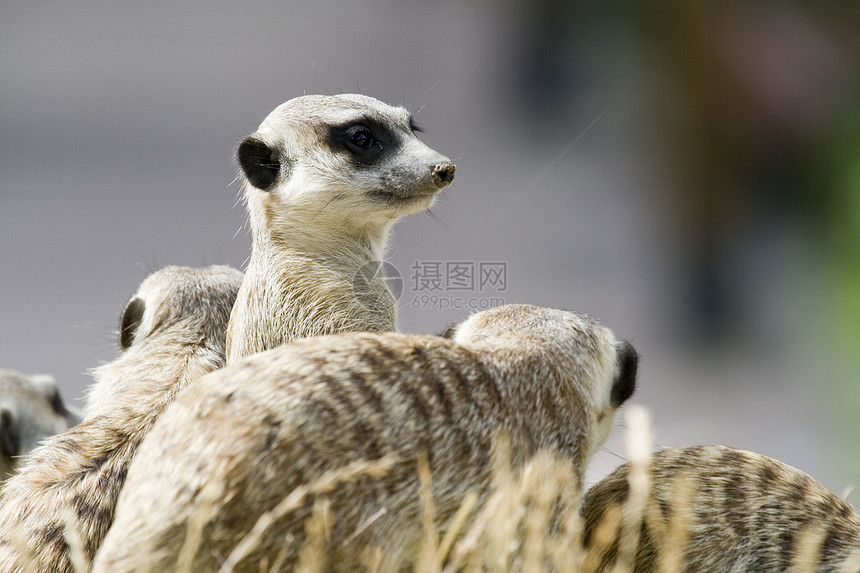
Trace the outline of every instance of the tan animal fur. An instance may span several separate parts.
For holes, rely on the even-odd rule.
[[[149,275],[129,301],[122,315],[120,340],[123,352],[117,359],[94,370],[94,382],[85,411],[85,421],[62,434],[50,438],[26,459],[18,474],[4,484],[0,514],[0,571],[72,572],[67,538],[80,539],[83,560],[91,560],[112,521],[116,500],[125,480],[128,465],[155,419],[181,390],[204,374],[225,364],[225,332],[229,313],[241,282],[241,273],[229,267],[215,266],[204,269],[168,267]]]
[[[252,250],[244,281],[230,321],[227,338],[228,364],[296,338],[349,331],[390,331],[396,328],[396,302],[382,277],[373,272],[373,265],[383,258],[390,230],[398,218],[430,208],[438,192],[453,180],[455,166],[450,161],[418,140],[410,112],[362,95],[345,94],[334,96],[303,96],[288,101],[272,111],[255,132],[238,145],[237,158],[246,182],[245,194],[252,237]]]
[[[860,573],[860,512],[806,474],[781,462],[752,452],[715,445],[690,447],[666,449],[655,454],[649,467],[651,485],[634,564],[613,569],[618,549],[618,529],[610,524],[606,538],[597,533],[613,507],[620,507],[628,499],[630,466],[626,464],[592,487],[585,496],[581,512],[585,522],[584,546],[593,566],[584,571],[621,571],[625,573],[647,573],[661,571],[671,551],[678,551],[680,570],[686,573],[770,573],[805,570],[821,573]]]
[[[438,528],[443,529],[470,490],[487,497],[495,436],[502,431],[510,436],[514,466],[519,467],[536,451],[548,451],[574,461],[581,480],[586,460],[608,434],[616,408],[634,391],[637,357],[633,348],[590,319],[573,313],[524,305],[508,305],[474,315],[453,331],[453,339],[423,335],[352,333],[305,339],[262,353],[207,376],[187,392],[159,419],[129,470],[128,481],[118,504],[116,520],[95,560],[94,573],[173,570],[182,556],[195,572],[216,571],[260,518],[298,487],[346,465],[391,456],[393,464],[383,476],[360,476],[336,485],[328,494],[331,521],[327,522],[326,571],[355,571],[364,548],[378,546],[384,558],[379,571],[393,571],[414,560],[421,534],[417,456],[426,451],[432,478]],[[285,572],[294,569],[297,551],[305,544],[304,522],[314,504],[311,499],[266,529],[250,555],[237,561],[235,571],[263,571],[282,557]]]
[[[59,433],[80,422],[80,415],[74,408],[65,404],[59,392],[56,381],[52,376],[43,374],[25,374],[14,370],[0,369],[0,483],[10,477],[19,464],[20,459],[37,446],[40,441],[47,436]]]

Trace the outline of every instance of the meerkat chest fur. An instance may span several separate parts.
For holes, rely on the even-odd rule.
[[[416,128],[408,111],[365,96],[347,94],[336,96],[305,96],[288,101],[271,112],[255,133],[244,139],[237,149],[237,159],[245,179],[245,196],[252,235],[252,254],[227,332],[227,358],[228,364],[296,338],[347,331],[389,331],[397,329],[395,300],[378,271],[392,226],[400,218],[429,208],[440,190],[453,181],[454,167],[450,160],[425,145],[415,135]]]

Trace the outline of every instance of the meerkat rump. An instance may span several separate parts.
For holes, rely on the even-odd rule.
[[[394,459],[382,476],[358,476],[339,484],[326,494],[332,516],[325,571],[355,571],[365,547],[380,547],[384,558],[378,571],[395,571],[414,560],[421,534],[417,457],[425,451],[432,477],[437,524],[442,530],[470,490],[485,498],[489,488],[494,439],[501,431],[510,437],[512,463],[518,468],[536,451],[548,451],[572,460],[581,480],[587,458],[608,435],[616,409],[633,393],[638,358],[632,346],[589,318],[568,312],[523,305],[509,305],[476,314],[454,329],[452,338],[392,333],[347,333],[300,340],[254,356],[206,377],[179,398],[158,421],[129,470],[128,481],[118,503],[116,520],[95,560],[94,572],[173,571],[181,555],[192,571],[215,571],[262,517],[296,489],[331,471],[364,460]],[[284,572],[291,570],[306,539],[303,525],[313,503],[310,499],[294,512],[273,521],[244,559],[233,555],[235,571],[259,571],[282,560]],[[188,543],[194,529],[198,539]]]
[[[80,422],[80,416],[76,409],[65,404],[60,394],[56,381],[52,376],[43,374],[25,374],[14,370],[0,369],[0,483],[11,476],[23,456],[36,447],[44,437],[62,432]]]
[[[795,571],[815,571],[821,573],[860,573],[860,512],[805,473],[776,460],[752,452],[714,445],[683,448],[669,448],[654,454],[649,469],[651,484],[633,565],[621,570],[638,573],[661,572],[669,551],[676,551],[678,570],[691,573],[761,573]],[[629,495],[630,464],[626,464],[588,490],[580,511],[584,521],[584,549],[593,566],[583,571],[613,571],[619,550],[617,522],[600,532],[613,508],[622,507]]]
[[[202,375],[222,366],[225,361],[225,333],[229,314],[242,280],[241,272],[221,265],[202,269],[167,267],[152,274],[143,282],[122,312],[120,336],[121,355],[114,361],[93,370],[94,382],[85,411],[85,421],[64,433],[50,438],[28,456],[15,476],[4,484],[0,509],[0,571],[72,572],[69,539],[77,539],[84,559],[91,561],[112,520],[117,496],[125,480],[127,468],[142,439],[160,413],[180,391]]]
[[[246,182],[244,187],[253,245],[243,284],[229,323],[227,339],[228,365],[246,356],[297,338],[349,331],[395,331],[397,305],[379,269],[391,228],[397,219],[430,208],[440,190],[453,181],[455,167],[450,160],[422,143],[415,135],[416,127],[409,112],[363,95],[346,94],[334,96],[304,96],[287,101],[269,114],[256,132],[241,141],[236,157]]]

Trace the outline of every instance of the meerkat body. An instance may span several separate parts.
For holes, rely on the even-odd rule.
[[[241,273],[228,267],[216,266],[201,270],[170,266],[147,277],[126,306],[121,319],[120,345],[124,352],[114,361],[94,370],[95,381],[85,408],[85,422],[44,442],[25,460],[18,474],[4,484],[0,509],[0,571],[72,572],[67,539],[78,539],[83,558],[90,561],[111,524],[117,496],[123,485],[128,465],[145,433],[178,392],[204,374],[225,364],[224,338],[228,317],[241,281]]]
[[[377,266],[383,257],[391,227],[398,218],[430,208],[438,192],[453,180],[455,165],[417,139],[410,112],[365,96],[348,94],[336,96],[304,96],[290,100],[271,112],[255,132],[238,146],[237,159],[246,180],[245,194],[252,237],[252,250],[242,287],[231,317],[227,337],[228,364],[296,338],[349,331],[390,331],[396,328],[396,303]]]
[[[660,571],[668,552],[680,550],[679,571],[694,573],[771,573],[798,570],[825,573],[860,573],[860,512],[806,474],[779,461],[751,452],[713,445],[685,448],[671,448],[655,453],[650,465],[650,491],[633,564],[620,568],[626,573],[644,573]],[[585,496],[581,512],[585,522],[584,544],[593,566],[585,571],[611,571],[618,554],[617,529],[602,541],[597,533],[610,507],[624,504],[629,494],[630,465],[626,464],[592,487]]]
[[[489,488],[493,438],[501,431],[510,435],[512,461],[518,466],[540,449],[571,459],[581,475],[587,458],[608,434],[616,408],[633,392],[637,357],[631,346],[591,320],[571,313],[522,305],[510,305],[475,315],[456,329],[452,339],[422,335],[351,333],[300,340],[252,357],[206,377],[186,393],[161,417],[129,470],[128,486],[121,495],[115,523],[95,561],[94,572],[173,570],[181,558],[194,571],[215,571],[262,517],[295,490],[349,464],[388,458],[394,462],[382,475],[363,475],[344,480],[326,492],[332,518],[325,571],[355,571],[364,547],[379,547],[383,556],[379,571],[395,571],[414,560],[421,533],[417,456],[425,451],[432,476],[437,522],[443,528],[470,490],[484,498]],[[236,571],[256,571],[279,561],[288,572],[305,542],[304,523],[312,505],[310,499],[266,528],[245,557],[232,556]]]
[[[10,477],[18,465],[21,458],[37,446],[40,440],[47,436],[59,433],[80,422],[80,416],[75,410],[64,403],[54,378],[50,375],[36,374],[25,374],[14,370],[0,369],[0,483]]]

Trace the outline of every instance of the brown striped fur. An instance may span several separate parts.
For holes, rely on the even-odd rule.
[[[262,353],[207,376],[183,395],[158,421],[129,470],[127,486],[120,497],[116,521],[95,561],[94,572],[173,571],[192,522],[205,523],[199,546],[190,545],[194,572],[214,571],[266,512],[298,487],[347,464],[393,456],[393,464],[383,476],[359,476],[330,490],[326,571],[355,571],[364,548],[379,547],[384,558],[379,571],[394,571],[415,559],[421,531],[416,458],[425,451],[431,472],[438,528],[443,529],[469,491],[476,491],[484,500],[490,487],[490,465],[498,432],[510,435],[512,460],[517,468],[535,452],[544,450],[574,461],[580,484],[586,460],[608,434],[616,408],[633,392],[637,357],[631,346],[591,319],[572,313],[524,305],[508,305],[474,315],[454,331],[453,340],[424,335],[352,333],[305,339]],[[314,504],[310,500],[271,526],[248,557],[238,561],[235,571],[256,571],[275,562],[283,549],[284,571],[291,571],[305,539],[304,522]]]
[[[0,571],[71,572],[67,536],[80,537],[84,558],[91,561],[111,523],[118,494],[125,481],[128,465],[153,422],[179,391],[204,374],[223,365],[226,322],[241,281],[241,273],[228,267],[218,266],[200,270],[169,266],[149,276],[128,303],[122,325],[125,350],[116,360],[94,370],[95,383],[85,413],[85,422],[49,439],[26,459],[19,473],[4,484],[0,512]]]
[[[640,531],[641,535],[633,567],[621,567],[624,572],[647,573],[660,571],[660,561],[668,547],[665,533],[671,521],[688,510],[682,571],[688,573],[767,573],[786,572],[800,558],[799,549],[806,536],[821,535],[810,551],[814,564],[810,571],[821,573],[860,573],[860,513],[848,503],[806,474],[781,462],[752,452],[715,445],[705,445],[683,448],[669,448],[655,454],[650,465],[651,493]],[[630,467],[626,464],[592,487],[585,496],[581,512],[585,522],[584,544],[592,558],[599,557],[595,533],[610,507],[624,504],[628,496]],[[611,571],[617,556],[617,538],[607,550],[597,571]],[[691,493],[686,503],[679,501],[679,490],[688,485]]]

